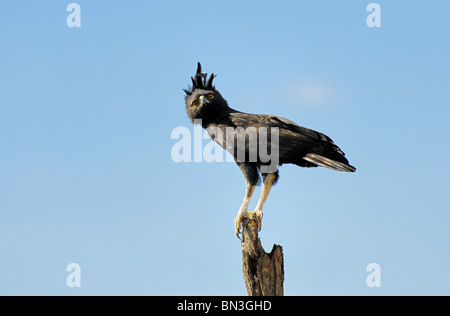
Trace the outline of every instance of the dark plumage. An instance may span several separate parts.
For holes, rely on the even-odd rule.
[[[267,161],[267,156],[262,156],[261,149],[264,145],[265,135],[262,130],[267,130],[267,153],[278,153],[277,165],[290,163],[303,167],[315,167],[320,166],[339,171],[353,172],[357,169],[350,165],[341,149],[326,135],[300,126],[285,118],[272,115],[260,115],[243,113],[229,107],[226,101],[212,84],[215,75],[213,74],[208,78],[203,72],[199,62],[196,74],[192,79],[193,86],[188,90],[184,90],[186,94],[186,110],[189,117],[194,123],[200,123],[208,132],[212,139],[232,154],[246,179],[247,185],[246,194],[235,222],[236,231],[238,235],[242,217],[249,215],[247,208],[255,187],[259,182],[261,173],[263,180],[263,188],[255,211],[251,213],[257,217],[260,226],[263,205],[266,200],[271,187],[278,179],[278,168],[273,169],[268,172],[264,172],[264,167],[268,167],[274,161]],[[278,141],[273,141],[271,131],[278,131]],[[241,132],[226,134],[231,130],[237,130]],[[257,144],[256,148],[250,144]]]

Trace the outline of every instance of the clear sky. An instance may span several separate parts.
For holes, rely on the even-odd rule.
[[[0,12],[0,294],[81,295],[246,295],[242,272],[240,241],[234,235],[234,219],[244,194],[245,184],[242,174],[233,163],[176,163],[171,159],[172,129],[182,126],[194,131],[185,112],[183,88],[187,88],[200,60],[205,72],[219,74],[214,83],[232,107],[245,112],[277,114],[328,135],[341,147],[358,172],[351,174],[334,172],[323,168],[305,169],[289,165],[281,167],[280,180],[265,205],[261,240],[268,252],[275,242],[285,248],[285,295],[373,295],[450,294],[450,206],[449,199],[450,127],[450,3],[446,1],[381,1],[381,28],[369,28],[366,23],[368,1],[77,1],[81,8],[81,28],[69,28],[66,23],[68,1],[1,1]],[[69,288],[66,283],[68,263],[77,263],[81,268],[81,288]],[[366,266],[376,262],[381,267],[381,288],[368,288]],[[249,207],[255,207],[259,188]]]

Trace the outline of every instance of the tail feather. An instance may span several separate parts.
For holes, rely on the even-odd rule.
[[[352,166],[320,155],[312,153],[308,153],[305,157],[302,158],[307,161],[315,164],[319,166],[325,167],[333,170],[347,172],[355,172],[356,168]]]

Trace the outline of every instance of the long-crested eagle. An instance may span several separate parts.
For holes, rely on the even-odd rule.
[[[186,94],[185,101],[187,113],[192,122],[200,124],[207,130],[211,138],[231,154],[244,175],[246,182],[245,196],[235,219],[235,231],[239,238],[242,221],[245,216],[255,218],[259,228],[261,228],[262,210],[271,188],[278,180],[278,166],[285,164],[294,164],[301,167],[313,167],[322,166],[333,170],[347,172],[353,172],[357,169],[350,165],[343,151],[326,135],[298,125],[292,121],[282,117],[271,115],[261,115],[245,113],[232,109],[212,83],[215,75],[211,74],[209,78],[203,72],[199,62],[195,76],[191,77],[192,87],[184,90]],[[262,189],[255,211],[247,212],[248,206],[256,186],[260,181],[262,176]]]

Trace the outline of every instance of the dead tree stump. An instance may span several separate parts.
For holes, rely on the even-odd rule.
[[[283,288],[284,276],[284,263],[282,246],[274,245],[270,253],[266,253],[261,244],[258,234],[258,228],[255,220],[247,218],[243,218],[242,245],[243,274],[247,290],[248,296],[284,296]]]

